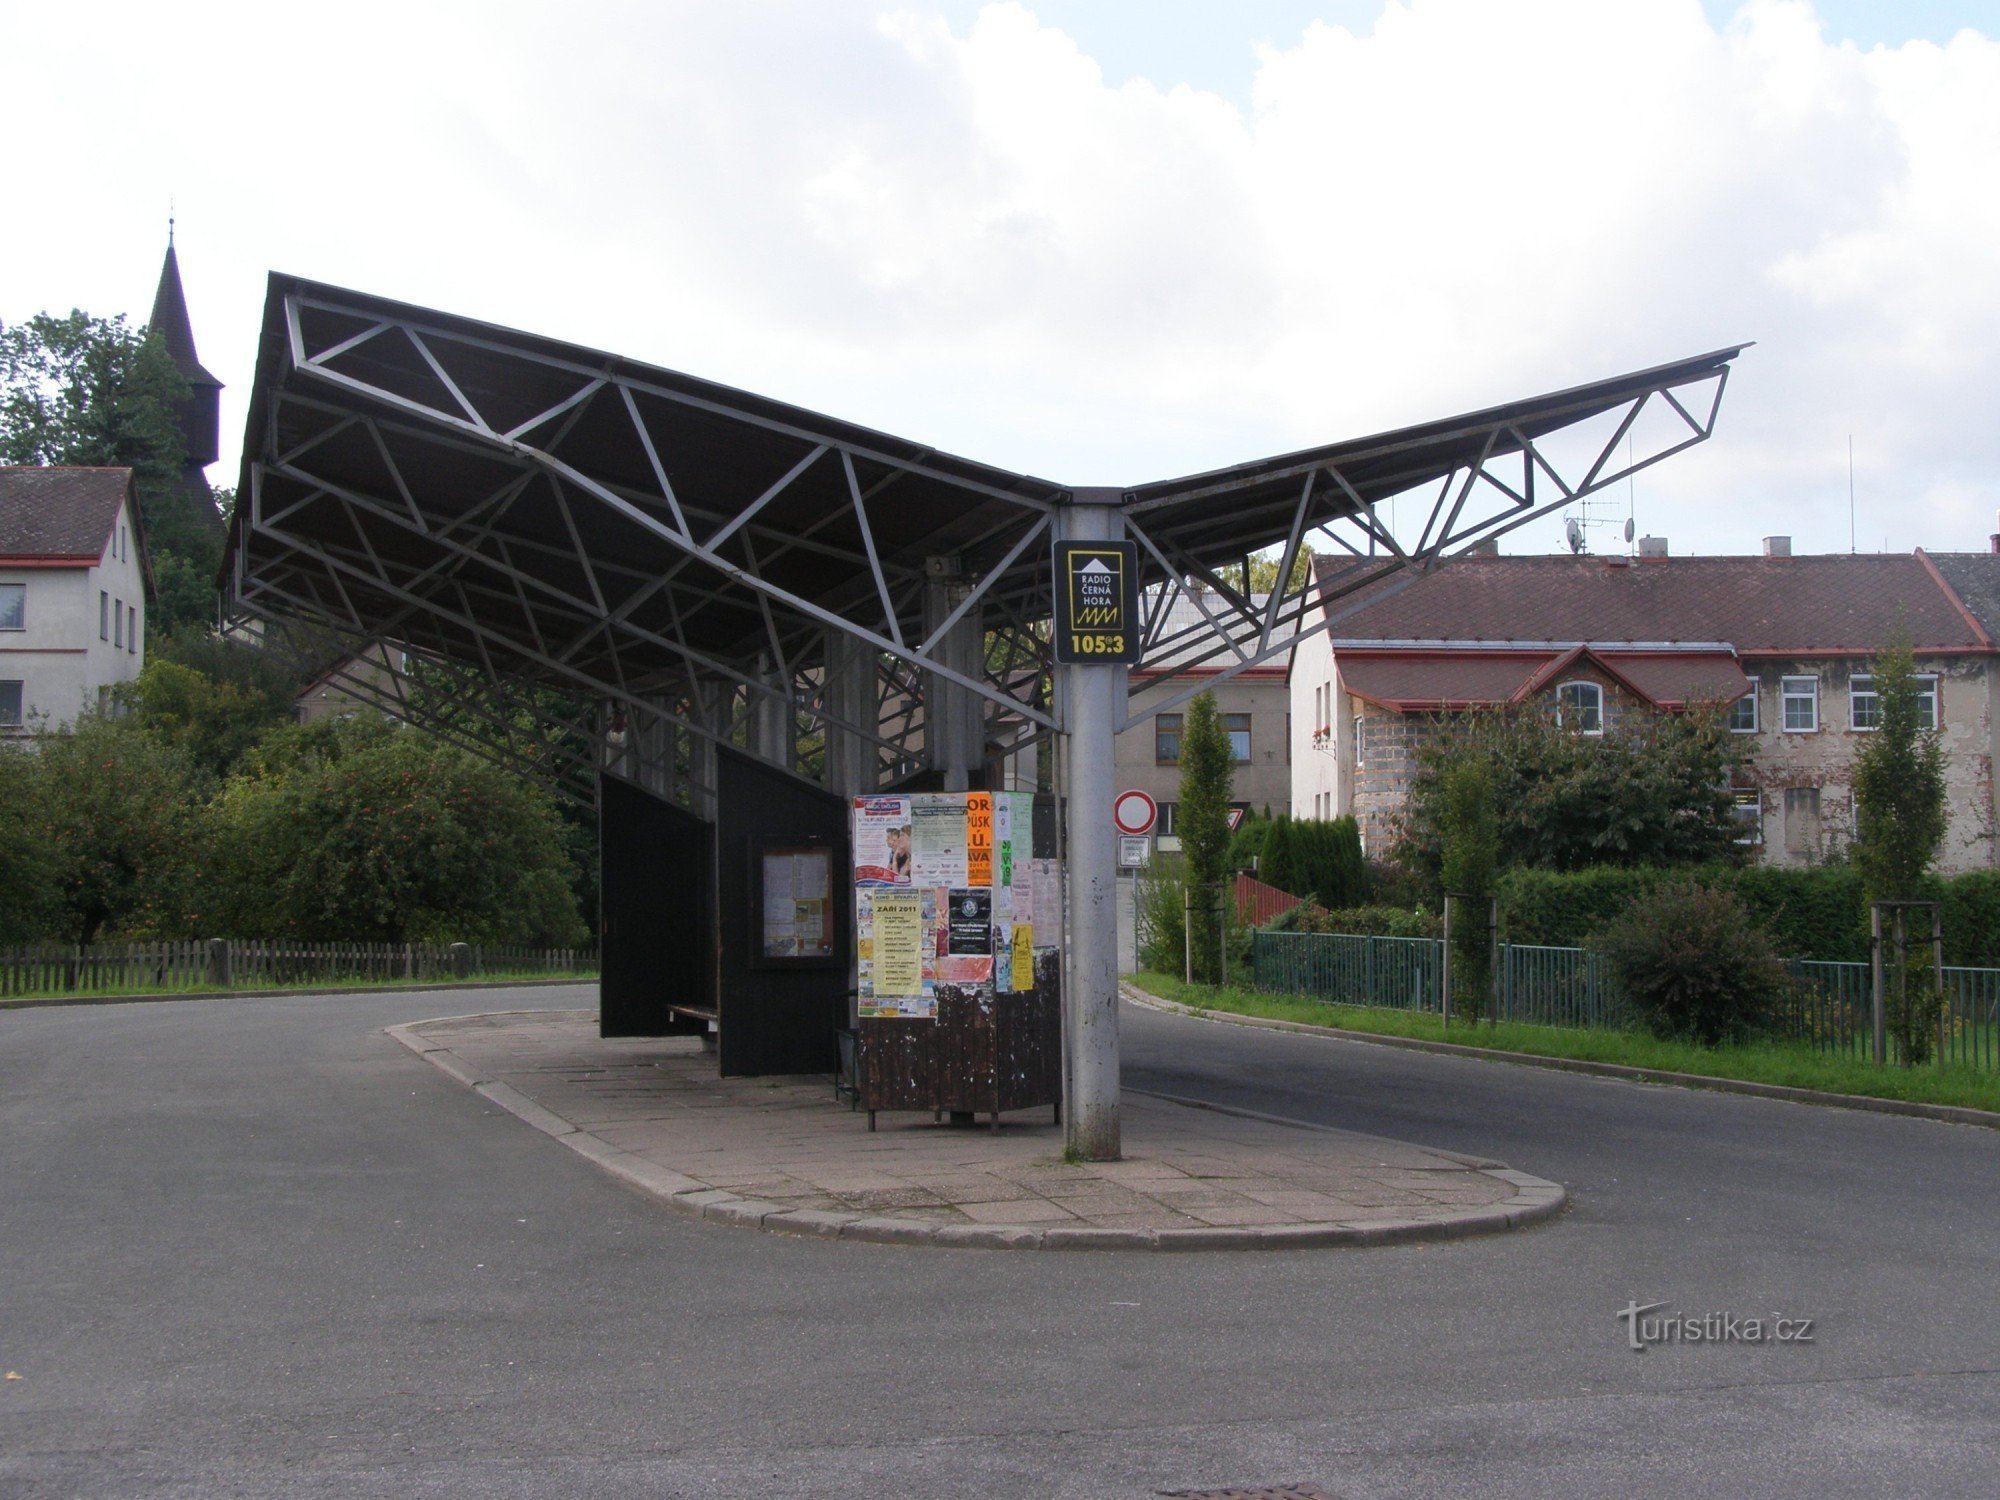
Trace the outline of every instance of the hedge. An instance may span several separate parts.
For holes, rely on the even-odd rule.
[[[1732,891],[1786,956],[1832,961],[1866,962],[1869,956],[1869,911],[1857,871],[1841,866],[1803,868],[1707,866],[1695,872],[1703,882]],[[1617,918],[1633,899],[1686,872],[1643,868],[1598,868],[1563,874],[1518,868],[1503,872],[1498,883],[1503,938],[1511,942],[1579,947]],[[2000,872],[1980,871],[1931,879],[1932,898],[1940,901],[1947,964],[2000,968]]]

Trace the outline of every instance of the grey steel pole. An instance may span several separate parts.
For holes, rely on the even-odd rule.
[[[1066,1148],[1084,1161],[1116,1160],[1121,1156],[1117,967],[1116,861],[1113,839],[1114,735],[1121,705],[1123,672],[1115,665],[1072,663],[1056,668],[1067,679],[1068,797],[1066,809],[1071,983],[1064,990],[1064,1030],[1071,1094],[1065,1114]],[[1120,490],[1080,488],[1055,517],[1059,540],[1120,541],[1124,533]]]
[[[1871,968],[1872,1042],[1873,1060],[1877,1066],[1886,1066],[1886,1048],[1884,1004],[1884,968],[1882,950],[1882,910],[1879,903],[1871,903]]]
[[[1454,898],[1447,892],[1443,903],[1443,933],[1440,957],[1440,1001],[1441,1027],[1448,1030],[1451,1017],[1451,981],[1453,921]]]

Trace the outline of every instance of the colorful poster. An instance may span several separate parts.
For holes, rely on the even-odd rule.
[[[994,813],[992,795],[984,792],[967,793],[964,800],[967,856],[967,874],[960,884],[975,887],[991,887],[994,883]]]
[[[961,956],[992,955],[992,892],[988,889],[966,887],[950,890],[947,954]]]
[[[855,940],[857,992],[862,1014],[867,1014],[874,993],[873,984],[873,891],[862,889],[855,892]]]
[[[972,883],[969,878],[968,823],[965,797],[961,794],[921,794],[909,798],[911,815],[911,883],[923,887],[963,887]]]
[[[1015,991],[1032,990],[1035,986],[1034,942],[1032,924],[1017,921],[1012,929],[1012,957],[1009,987]]]
[[[907,886],[911,884],[912,834],[909,798],[898,796],[865,796],[854,798],[852,820],[854,879],[856,886]]]
[[[993,978],[994,960],[991,954],[981,955],[948,955],[938,960],[938,983],[960,987],[970,987],[990,984]]]
[[[1045,950],[1058,947],[1064,926],[1060,866],[1055,859],[1034,859],[1033,866],[1035,925],[1041,948]]]
[[[877,999],[921,997],[923,993],[922,972],[922,897],[914,891],[876,891],[873,896],[873,990]]]

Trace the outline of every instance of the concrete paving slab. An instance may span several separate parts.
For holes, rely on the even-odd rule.
[[[962,1248],[1180,1251],[1326,1248],[1499,1231],[1548,1219],[1563,1209],[1558,1185],[1478,1158],[1289,1120],[1129,1091],[1121,1104],[1126,1159],[1108,1163],[1065,1162],[1062,1130],[1041,1110],[1005,1117],[1000,1132],[934,1122],[926,1112],[882,1116],[871,1133],[864,1115],[837,1104],[825,1077],[722,1079],[695,1038],[601,1039],[592,1011],[549,1011],[449,1017],[390,1028],[390,1034],[424,1060],[641,1190],[715,1223],[825,1238]]]

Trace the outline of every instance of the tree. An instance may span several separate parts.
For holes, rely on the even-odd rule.
[[[1755,924],[1744,905],[1728,891],[1680,877],[1634,899],[1625,912],[1599,935],[1594,945],[1606,960],[1613,981],[1656,1036],[1687,1039],[1706,1046],[1756,1035],[1766,1028],[1788,981],[1768,936]]]
[[[1490,765],[1502,864],[1563,871],[1599,866],[1687,865],[1741,858],[1728,784],[1736,751],[1718,709],[1705,706],[1674,714],[1627,714],[1598,737],[1561,728],[1543,707],[1438,718],[1421,748],[1402,820],[1398,858],[1437,890],[1442,877],[1443,775],[1462,750],[1476,746]]]
[[[156,590],[150,625],[160,635],[211,627],[214,614],[213,579],[221,559],[218,520],[212,499],[191,493],[184,480],[186,455],[177,414],[189,391],[161,340],[129,327],[122,316],[105,321],[76,310],[62,317],[41,313],[20,324],[0,327],[0,461],[8,464],[117,466],[133,468],[142,521],[153,562]]]
[[[0,947],[38,942],[51,934],[57,915],[57,851],[48,839],[42,817],[42,758],[19,742],[0,744]]]
[[[255,648],[209,636],[186,642],[172,637],[148,660],[138,679],[121,690],[121,698],[131,710],[133,725],[183,754],[190,769],[217,782],[229,775],[246,752],[272,728],[291,722],[293,714],[293,680]]]
[[[1492,767],[1481,746],[1468,745],[1442,767],[1439,777],[1437,804],[1441,848],[1440,879],[1446,899],[1452,903],[1451,990],[1454,1007],[1475,1023],[1484,1012],[1491,988],[1490,902],[1499,853],[1499,829],[1494,804]]]
[[[1281,815],[1273,823],[1265,838],[1260,859],[1258,879],[1292,895],[1298,895],[1299,876],[1293,837],[1294,824],[1292,819]]]
[[[106,932],[189,937],[201,913],[194,894],[201,859],[199,782],[179,750],[160,742],[129,721],[85,715],[68,732],[43,738],[38,749],[35,830],[55,856],[52,873],[56,930],[67,941],[87,945]]]
[[[1278,572],[1282,559],[1282,549],[1256,554],[1249,559],[1249,592],[1265,594],[1278,591]],[[1304,589],[1310,580],[1314,554],[1310,547],[1301,546],[1293,564],[1284,592],[1294,592]]]
[[[1175,829],[1181,841],[1191,899],[1198,914],[1214,909],[1226,919],[1225,879],[1229,838],[1228,815],[1233,786],[1233,754],[1212,692],[1204,692],[1189,702],[1181,745],[1178,822]],[[1214,983],[1221,975],[1222,921],[1202,919],[1192,922],[1189,949],[1194,979]]]
[[[547,792],[426,735],[378,720],[358,719],[350,723],[280,731],[267,739],[225,791],[216,808],[219,901],[235,934],[382,942],[438,940],[572,944],[588,937],[577,913],[560,820]]]
[[[1947,826],[1944,752],[1937,732],[1923,727],[1923,694],[1916,679],[1913,654],[1907,642],[1895,642],[1878,654],[1871,663],[1878,713],[1877,727],[1855,758],[1852,783],[1856,804],[1856,837],[1851,856],[1871,902],[1901,902],[1924,899],[1926,878]],[[1941,1000],[1938,977],[1929,972],[1928,944],[1903,942],[1893,956],[1890,1020],[1905,1065],[1926,1061]],[[1906,917],[1892,930],[1907,935]]]

